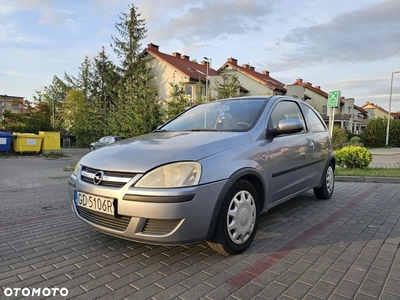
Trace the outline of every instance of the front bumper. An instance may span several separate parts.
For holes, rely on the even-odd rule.
[[[72,204],[72,209],[79,218],[98,230],[107,234],[129,240],[154,244],[182,244],[200,241],[210,238],[209,234],[213,232],[210,228],[217,201],[227,180],[215,182],[199,186],[170,189],[142,189],[126,186],[120,188],[95,186],[79,180],[73,174],[69,180],[69,194]],[[108,215],[75,205],[74,196],[75,191],[116,199],[116,216]]]

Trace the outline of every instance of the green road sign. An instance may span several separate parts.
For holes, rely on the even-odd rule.
[[[328,95],[328,99],[327,106],[330,107],[338,107],[339,105],[340,98],[340,94],[341,94],[339,90],[333,90],[335,91],[330,91]]]

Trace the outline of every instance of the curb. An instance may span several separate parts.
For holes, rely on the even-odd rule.
[[[395,177],[374,177],[354,176],[335,176],[335,180],[339,182],[356,182],[375,183],[385,183],[396,184],[400,184],[400,176],[399,178]]]

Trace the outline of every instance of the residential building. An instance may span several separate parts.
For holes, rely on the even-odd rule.
[[[228,58],[226,62],[217,70],[213,69],[211,65],[211,59],[204,58],[200,63],[190,60],[189,56],[176,52],[169,54],[161,52],[158,45],[150,43],[145,50],[145,55],[148,56],[151,69],[154,76],[154,81],[159,90],[159,97],[164,100],[168,100],[173,88],[170,84],[184,84],[185,92],[190,102],[194,101],[200,96],[205,97],[207,89],[209,97],[216,97],[216,81],[223,83],[223,75],[234,74],[238,79],[241,85],[238,91],[239,95],[287,95],[308,102],[318,110],[328,125],[330,116],[331,112],[327,107],[328,93],[322,90],[320,86],[314,86],[309,82],[304,82],[300,77],[292,85],[286,85],[270,76],[268,71],[257,72],[254,67],[249,64],[245,64],[239,65],[237,59],[233,58]],[[348,130],[353,133],[360,133],[365,126],[369,118],[369,110],[356,106],[354,98],[342,98],[340,102],[340,106],[336,109],[334,119],[335,124]]]
[[[309,82],[305,82],[299,77],[294,84],[286,86],[287,90],[287,95],[296,98],[301,99],[309,103],[319,111],[327,124],[329,124],[329,116],[333,113],[327,108],[328,96],[328,92],[323,91],[320,86],[314,86]],[[368,112],[365,110],[355,105],[355,98],[347,98],[341,97],[340,103],[339,107],[335,109],[334,124],[346,129],[351,132],[357,134],[361,133],[363,128],[365,127],[368,120]]]
[[[0,121],[4,119],[4,111],[9,111],[13,113],[19,113],[23,112],[24,104],[24,97],[4,95],[0,95]]]
[[[362,107],[362,108],[366,110],[371,117],[371,118],[375,119],[376,118],[387,118],[388,116],[388,111],[381,107],[373,103],[367,101]],[[396,112],[394,116],[391,112],[390,117],[390,119],[392,119],[396,116]]]
[[[240,95],[246,95],[250,96],[255,95],[284,95],[286,91],[285,85],[281,82],[271,77],[268,71],[257,72],[254,67],[248,64],[244,64],[241,66],[238,65],[238,60],[233,58],[229,58],[218,70],[218,74],[233,74],[237,75],[238,79],[242,86],[240,90]]]
[[[209,95],[213,96],[214,90],[213,82],[218,78],[222,82],[218,72],[211,67],[211,60],[204,60],[199,63],[190,60],[190,57],[177,52],[172,53],[172,55],[164,53],[159,51],[159,46],[152,43],[151,42],[145,50],[145,54],[149,56],[149,62],[154,78],[155,83],[159,90],[159,97],[164,100],[168,100],[169,97],[172,90],[171,84],[183,84],[185,88],[185,92],[189,101],[193,101],[197,99],[198,95],[206,96],[206,89]]]
[[[327,105],[328,93],[322,90],[320,86],[314,86],[309,82],[304,82],[300,77],[291,85],[286,85],[287,91],[286,95],[295,98],[304,100],[310,104],[320,112],[320,114],[326,114],[328,113],[327,109]]]

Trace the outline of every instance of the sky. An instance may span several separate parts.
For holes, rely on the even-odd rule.
[[[387,110],[391,102],[391,111],[400,111],[400,0],[204,0],[139,0],[133,1],[117,0],[0,0],[0,94],[24,97],[31,101],[37,90],[41,91],[52,82],[53,75],[63,79],[65,73],[76,76],[85,57],[93,58],[104,48],[112,61],[119,64],[110,46],[112,35],[119,37],[115,25],[122,13],[127,13],[133,4],[146,22],[147,36],[142,42],[143,50],[150,42],[158,45],[161,52],[169,54],[178,52],[200,62],[205,57],[211,59],[213,69],[218,69],[230,58],[238,59],[238,65],[247,64],[255,67],[256,71],[268,70],[272,77],[286,84],[291,84],[300,78],[325,91],[340,90],[343,97],[355,99],[355,105],[362,106],[368,101],[376,104]]]

